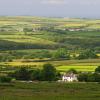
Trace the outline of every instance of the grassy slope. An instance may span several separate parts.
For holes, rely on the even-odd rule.
[[[40,83],[17,83],[5,85],[4,84],[0,84],[0,100],[100,100],[100,84],[96,83],[64,83],[66,84],[62,83],[42,83],[38,82]]]
[[[61,33],[42,31],[34,32],[26,34],[24,32],[12,31],[10,32],[0,32],[0,50],[15,50],[15,51],[19,50],[20,53],[24,53],[23,55],[29,54],[30,51],[30,53],[34,53],[34,51],[37,51],[43,49],[48,49],[50,50],[55,48],[56,49],[63,46],[63,47],[67,47],[67,48],[72,50],[74,49],[85,48],[83,49],[90,48],[99,48],[100,46],[100,32],[98,31],[89,31],[91,32],[86,31],[82,32],[83,31],[76,32],[72,32],[66,31],[66,33],[64,34],[59,34]],[[67,27],[74,28],[79,27],[83,25],[86,29],[89,27],[97,27],[97,24],[99,27],[99,24],[100,20],[90,20],[78,19],[56,18],[48,18],[30,17],[19,16],[17,17],[0,17],[0,27],[12,27],[13,29],[17,29],[19,30],[24,28],[25,27],[36,27],[53,25],[56,27],[54,28],[59,28],[63,29],[63,27]],[[50,63],[54,64],[56,66],[60,66],[56,69],[64,71],[68,70],[68,68],[72,68],[76,66],[77,70],[82,71],[84,70],[93,71],[96,66],[100,65],[100,63],[98,60],[96,63],[92,63],[94,60],[90,62],[88,60],[88,63],[83,61],[84,62],[76,61],[74,64],[74,61],[51,61]],[[35,65],[40,66],[46,62],[36,62],[30,63],[14,62],[9,64],[13,65],[11,66],[22,65],[30,65],[34,66]],[[38,22],[38,24],[34,24],[37,22]],[[85,70],[84,68],[85,66]]]
[[[95,48],[100,46],[100,41],[99,36],[100,38],[100,32],[92,31],[94,32],[66,32],[66,34],[62,34],[51,32],[46,32],[42,31],[38,32],[33,32],[32,34],[28,33],[28,35],[25,35],[24,32],[19,32],[14,31],[10,32],[0,32],[0,40],[4,40],[9,42],[9,46],[10,46],[14,47],[10,49],[17,49],[13,46],[16,44],[16,45],[31,45],[33,46],[29,47],[26,46],[27,49],[34,49],[34,45],[35,47],[35,49],[39,47],[40,49],[43,48],[38,45],[40,45],[44,47],[49,46],[48,48],[50,49],[63,46],[69,48],[67,49],[88,48]],[[48,18],[30,17],[19,16],[17,17],[0,17],[0,27],[6,27],[6,29],[10,27],[13,27],[10,29],[15,29],[20,30],[21,28],[21,30],[26,27],[31,27],[31,28],[43,26],[49,26],[51,25],[55,27],[59,27],[62,29],[64,28],[60,25],[70,26],[71,28],[80,27],[85,24],[87,28],[87,24],[89,24],[89,28],[91,25],[95,27],[95,24],[99,25],[97,20],[93,20],[75,19],[70,19],[64,18],[66,19],[56,18]],[[2,47],[0,43],[0,47],[6,49],[6,44],[2,44],[5,45]],[[38,22],[38,24],[35,23]],[[10,43],[11,41],[12,43],[12,44]],[[21,48],[19,47],[18,47],[19,49]],[[74,23],[74,27],[73,25]],[[24,50],[24,46],[23,47]]]

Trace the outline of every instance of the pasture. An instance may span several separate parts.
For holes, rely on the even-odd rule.
[[[78,71],[94,71],[95,68],[100,65],[100,59],[96,59],[90,60],[92,59],[82,60],[73,60],[73,58],[70,59],[72,60],[53,60],[51,56],[52,61],[47,59],[50,59],[45,57],[45,54],[49,52],[49,54],[56,51],[59,48],[64,48],[73,54],[78,54],[86,49],[94,49],[99,56],[100,50],[100,32],[99,28],[100,24],[100,20],[96,20],[92,19],[91,20],[85,19],[65,18],[51,18],[37,17],[21,16],[17,16],[15,17],[0,17],[0,63],[2,71],[8,71],[6,67],[5,68],[3,67],[2,69],[2,66],[8,66],[10,72],[10,69],[17,68],[23,66],[25,66],[31,68],[42,68],[41,66],[46,63],[50,63],[54,65],[57,69],[59,71],[66,71],[70,69],[70,68],[74,68]],[[73,29],[71,30],[80,29],[79,31],[71,31],[67,29]],[[28,61],[31,60],[33,61]]]
[[[17,83],[12,83],[6,84],[8,83],[2,84],[0,82],[0,100],[100,100],[100,84],[98,83],[64,83],[50,82],[52,83],[46,82],[37,82],[31,83],[23,82],[25,83],[21,82],[15,82]]]
[[[8,73],[10,71],[13,71],[17,68],[23,67],[23,66],[28,68],[31,69],[42,69],[42,67],[45,63],[49,63],[55,66],[56,69],[61,72],[65,72],[72,68],[76,69],[79,73],[80,71],[83,72],[93,72],[95,69],[96,68],[99,66],[100,66],[100,59],[90,59],[86,60],[68,60],[54,61],[44,61],[46,60],[39,62],[40,61],[28,62],[23,61],[25,62],[21,61],[23,62],[19,61],[11,62],[1,62],[0,65],[5,66],[5,69],[4,67],[2,68],[1,68],[3,72],[7,72],[8,69]]]

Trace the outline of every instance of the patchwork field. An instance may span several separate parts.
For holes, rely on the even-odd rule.
[[[65,71],[71,68],[74,68],[79,71],[94,71],[95,68],[100,65],[100,59],[86,60],[73,60],[73,57],[72,60],[59,60],[53,61],[52,57],[51,56],[51,60],[48,60],[50,56],[50,53],[54,52],[58,49],[60,48],[64,48],[70,52],[71,52],[71,55],[74,54],[78,55],[81,52],[87,49],[93,49],[98,55],[99,57],[100,51],[100,32],[99,28],[100,24],[100,20],[88,19],[65,18],[47,18],[41,17],[18,16],[14,17],[0,17],[0,62],[1,68],[2,70],[2,65],[4,65],[12,67],[26,66],[30,66],[33,68],[41,68],[41,66],[45,63],[51,63],[58,69],[56,70]],[[45,57],[46,53],[49,57]],[[32,59],[32,61],[31,62],[28,60]],[[7,68],[3,69],[6,70],[6,69]]]
[[[13,72],[20,68],[21,67],[26,67],[30,69],[42,69],[42,66],[47,63],[54,65],[58,72],[65,72],[69,70],[70,69],[74,69],[78,71],[79,72],[93,72],[99,65],[100,67],[100,20],[93,19],[89,19],[67,18],[46,18],[42,17],[22,16],[10,17],[2,16],[4,17],[0,17],[0,76],[7,76],[9,72]],[[0,100],[100,100],[100,83],[84,83],[86,82],[80,83],[69,83],[47,82],[40,82],[36,81],[32,83],[28,82],[14,81],[15,82],[7,83],[0,83]],[[89,55],[92,57],[82,59],[78,59],[79,54],[87,50],[91,50],[93,52]],[[88,52],[85,56],[89,54],[91,52]],[[94,55],[99,57],[95,58]],[[63,50],[67,50],[63,52],[62,53]],[[66,54],[66,59],[64,58],[65,56]],[[60,55],[60,58],[57,56]],[[61,49],[61,51],[58,50]]]
[[[45,61],[37,62],[39,61],[29,62],[18,62],[20,61],[12,62],[2,62],[0,63],[1,67],[0,71],[5,73],[6,72],[10,72],[15,70],[21,67],[26,67],[30,69],[42,69],[42,67],[45,63],[49,63],[54,65],[58,71],[63,72],[69,71],[67,70],[74,68],[72,69],[76,69],[79,73],[80,71],[83,72],[91,72],[95,71],[95,70],[100,64],[100,59],[89,59],[87,60],[69,60],[55,61]]]

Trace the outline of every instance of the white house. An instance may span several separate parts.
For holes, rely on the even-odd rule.
[[[70,73],[66,73],[68,74],[64,74],[62,77],[62,81],[65,82],[69,82],[78,81],[76,74]]]

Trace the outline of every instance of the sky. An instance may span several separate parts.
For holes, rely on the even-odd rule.
[[[31,16],[37,16],[54,17],[65,17],[82,18],[100,18],[100,11],[99,13],[100,7],[100,0],[0,0],[0,16],[26,16],[24,15]]]

